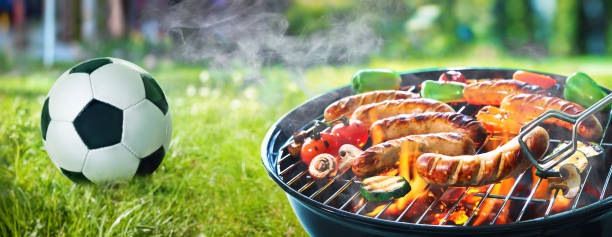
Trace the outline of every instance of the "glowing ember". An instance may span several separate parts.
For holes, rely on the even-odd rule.
[[[516,179],[510,178],[493,185],[488,197],[479,208],[479,204],[490,186],[472,187],[468,189],[460,187],[451,187],[442,193],[438,190],[442,187],[432,188],[421,178],[417,175],[413,163],[417,157],[410,156],[417,147],[411,147],[402,144],[399,161],[396,168],[384,171],[379,175],[387,175],[391,176],[398,175],[405,177],[411,183],[411,191],[403,197],[396,199],[387,207],[387,203],[380,204],[364,215],[373,217],[378,215],[394,219],[406,211],[402,219],[415,221],[437,200],[435,204],[422,219],[420,223],[439,225],[443,224],[450,225],[488,225],[499,211],[505,199],[493,198],[499,196],[507,196]],[[494,224],[504,224],[513,222],[510,211],[523,206],[524,202],[509,200]],[[489,137],[483,149],[492,150],[512,139],[513,135],[506,133],[499,133]],[[543,179],[534,194],[533,199],[549,200],[554,191],[548,189],[548,181]],[[556,198],[551,213],[567,210],[572,200],[564,198],[560,192]],[[533,172],[525,175],[524,180],[533,180],[531,184],[519,185],[512,195],[516,196],[516,190],[535,188],[538,178]],[[359,208],[366,203],[361,198],[355,208]],[[540,215],[544,212],[539,207]],[[413,203],[409,210],[405,209]]]

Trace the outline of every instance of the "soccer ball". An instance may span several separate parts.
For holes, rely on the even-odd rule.
[[[45,148],[54,165],[69,179],[79,183],[86,182],[100,183],[131,178],[135,175],[151,174],[161,163],[170,143],[172,124],[168,103],[162,90],[155,80],[143,69],[132,63],[119,59],[106,57],[87,60],[64,72],[54,84],[44,102],[41,117],[41,130]]]

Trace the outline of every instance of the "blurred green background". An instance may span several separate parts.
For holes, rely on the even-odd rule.
[[[402,71],[438,67],[503,67],[529,69],[568,75],[576,71],[586,72],[602,85],[612,88],[612,15],[612,2],[603,0],[429,1],[367,1],[297,0],[244,1],[68,0],[0,0],[0,190],[0,235],[106,235],[192,235],[233,236],[238,235],[301,236],[306,235],[292,212],[283,192],[268,177],[261,164],[259,146],[267,129],[281,116],[310,97],[348,83],[352,74],[360,68],[381,67]],[[40,137],[39,115],[46,93],[60,74],[81,60],[102,56],[120,57],[143,66],[157,79],[168,96],[174,119],[174,132],[170,151],[161,166],[152,176],[102,186],[80,186],[72,183],[60,174],[47,157]]]

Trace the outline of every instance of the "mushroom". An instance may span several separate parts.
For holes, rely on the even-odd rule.
[[[584,143],[578,140],[576,151],[564,160],[559,163],[552,168],[553,171],[558,171],[562,165],[569,164],[574,164],[581,174],[585,170],[589,162],[589,158],[596,157],[602,153],[603,151],[598,145],[589,143]],[[560,157],[565,155],[572,150],[568,150],[552,160],[542,166],[547,169],[548,167],[556,162]],[[553,150],[553,154],[561,149],[562,149],[566,146],[570,146],[569,142],[558,144],[558,146]]]
[[[565,198],[572,199],[577,195],[580,189],[581,181],[581,177],[578,168],[574,165],[570,163],[567,163],[559,168],[559,170],[561,177],[552,177],[548,178],[549,182],[549,188],[553,189],[557,188],[562,190]]]
[[[349,144],[344,144],[346,145],[342,145],[339,149],[339,170],[343,171],[351,167],[351,162],[360,155],[363,151],[357,147],[353,145]]]
[[[316,179],[320,179],[331,176],[335,174],[336,168],[336,158],[328,153],[323,153],[314,157],[309,166],[308,170],[311,176]]]

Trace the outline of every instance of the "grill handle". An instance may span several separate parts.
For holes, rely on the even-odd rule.
[[[560,171],[550,171],[553,167],[570,157],[577,149],[578,133],[578,127],[583,121],[591,116],[608,104],[612,103],[612,92],[602,99],[578,114],[572,115],[556,110],[551,109],[542,114],[535,119],[522,126],[518,138],[521,149],[527,156],[530,161],[535,167],[539,176],[543,178],[552,177],[560,177]],[[573,124],[571,143],[564,146],[556,152],[545,157],[538,161],[529,150],[523,139],[524,136],[540,124],[550,118],[556,118]],[[561,155],[564,154],[550,165],[547,164],[555,158]],[[546,164],[546,167],[541,166]],[[565,152],[569,150],[571,152]]]

